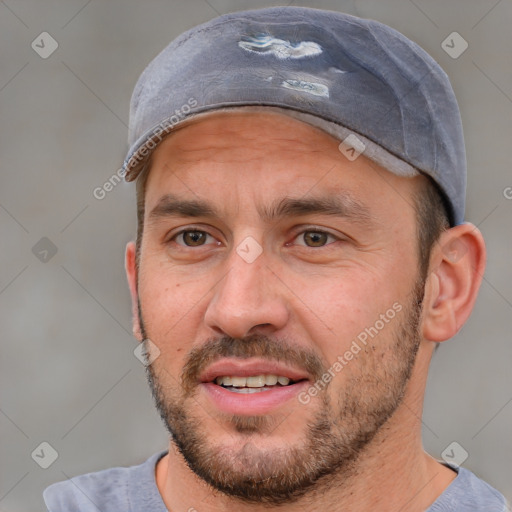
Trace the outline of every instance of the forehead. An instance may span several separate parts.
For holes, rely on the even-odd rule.
[[[165,139],[153,152],[146,188],[146,206],[155,205],[166,192],[189,197],[196,195],[213,200],[222,200],[219,194],[224,191],[232,200],[234,195],[250,194],[255,197],[261,191],[260,198],[273,196],[333,193],[340,192],[347,196],[361,195],[363,200],[382,203],[395,201],[404,202],[404,197],[415,185],[415,178],[406,178],[397,176],[361,155],[354,162],[347,159],[339,149],[339,140],[320,129],[293,118],[277,113],[222,113],[211,114],[198,120],[192,119]]]
[[[156,149],[153,154],[153,161],[160,159],[163,153],[167,153],[171,150],[177,160],[193,159],[212,150],[234,151],[238,148],[243,149],[251,146],[254,151],[254,141],[265,141],[266,146],[261,146],[261,153],[273,149],[279,149],[283,157],[290,153],[310,152],[313,148],[317,151],[327,151],[338,146],[339,141],[324,131],[307,123],[286,115],[270,111],[266,112],[246,112],[242,110],[235,110],[231,112],[212,112],[191,118],[178,126]]]

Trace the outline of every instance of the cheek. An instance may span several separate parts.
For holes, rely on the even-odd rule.
[[[151,326],[152,330],[158,330],[162,327],[169,329],[172,325],[176,324],[180,316],[182,303],[179,284],[174,283],[169,279],[150,277],[139,282],[139,295],[143,317],[146,327]]]
[[[374,275],[362,272],[357,274],[353,272],[342,277],[313,276],[298,282],[294,290],[299,300],[294,307],[300,311],[298,321],[304,325],[309,332],[309,336],[322,352],[327,361],[331,363],[344,353],[359,336],[363,338],[368,329],[373,333],[376,322],[378,332],[387,333],[389,321],[382,324],[381,315],[388,317],[395,316],[394,306],[400,308],[401,296],[396,284],[387,279],[379,279]],[[386,315],[391,309],[391,315]]]
[[[199,309],[198,299],[189,287],[185,287],[170,276],[164,273],[152,272],[146,272],[139,283],[139,295],[143,319],[147,335],[159,348],[161,355],[161,359],[167,367],[179,366],[179,362],[190,347],[191,342],[196,338],[197,323],[197,316]]]

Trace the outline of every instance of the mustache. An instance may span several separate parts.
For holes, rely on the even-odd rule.
[[[236,358],[245,359],[257,357],[268,360],[282,362],[307,372],[316,381],[321,378],[327,369],[318,355],[313,351],[294,346],[285,340],[274,340],[264,334],[253,334],[241,339],[227,336],[209,340],[201,346],[191,349],[185,359],[185,363],[180,376],[181,384],[186,394],[191,394],[195,389],[199,380],[199,375],[209,366],[216,361],[223,358]]]

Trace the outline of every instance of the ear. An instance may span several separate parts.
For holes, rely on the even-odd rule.
[[[132,305],[132,327],[133,333],[137,340],[142,341],[143,337],[141,332],[141,328],[139,320],[138,295],[137,286],[136,252],[135,242],[131,241],[126,245],[125,260],[125,269],[130,290]]]
[[[467,320],[474,306],[485,268],[486,254],[485,244],[481,233],[472,223],[465,223],[447,230],[442,233],[438,242],[433,249],[430,261],[430,272],[426,282],[422,324],[423,337],[428,340],[438,342],[444,341],[454,336]]]

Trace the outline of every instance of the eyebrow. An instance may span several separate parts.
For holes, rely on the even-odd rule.
[[[267,207],[259,207],[258,212],[261,218],[267,223],[284,218],[317,214],[343,218],[364,225],[370,225],[376,222],[368,207],[344,192],[339,194],[319,197],[297,198],[285,197],[276,201]],[[191,200],[182,199],[172,194],[163,195],[149,214],[148,219],[154,221],[167,217],[218,218],[222,216],[214,206],[206,201],[197,199]]]

